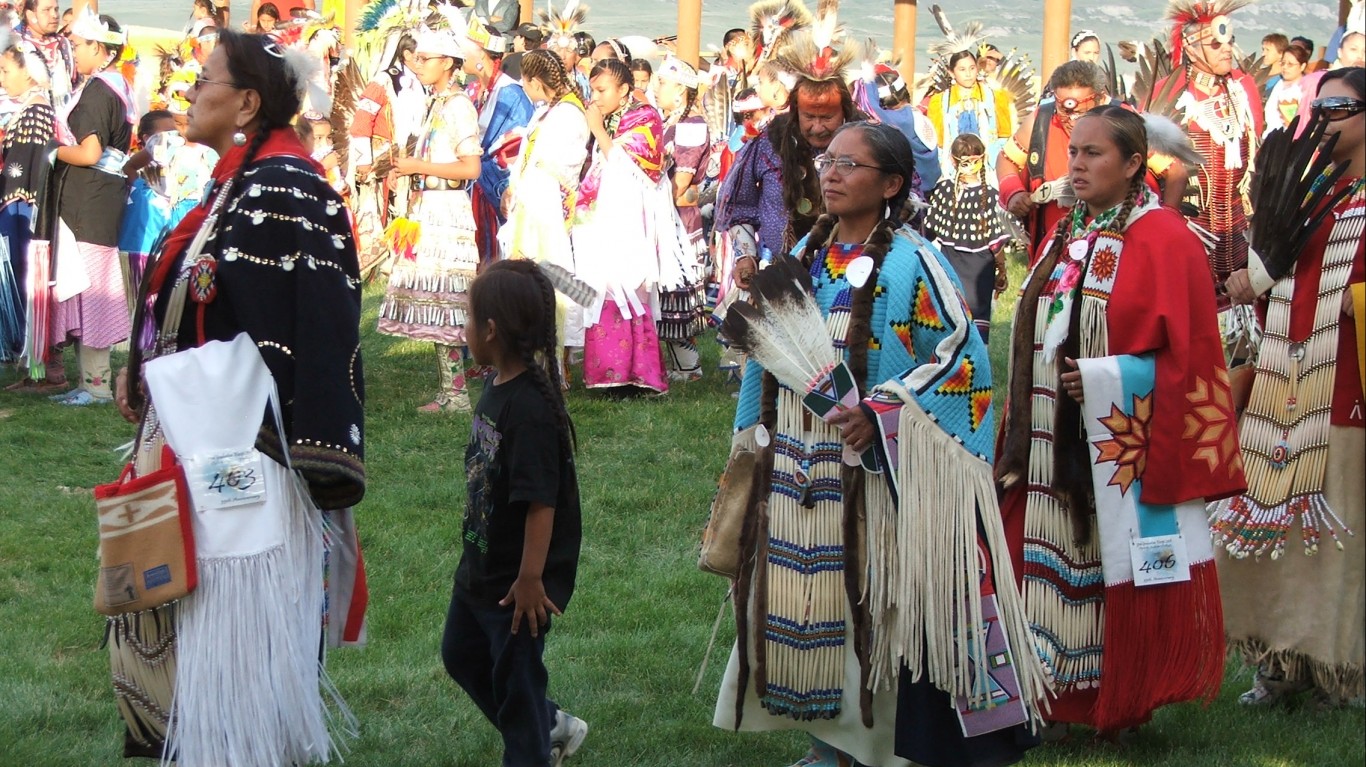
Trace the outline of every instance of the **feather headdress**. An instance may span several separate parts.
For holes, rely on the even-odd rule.
[[[931,6],[931,13],[946,39],[931,44],[927,50],[932,56],[945,60],[961,51],[972,51],[975,55],[984,39],[983,32],[983,24],[979,21],[968,22],[961,31],[956,31],[942,8],[937,4]]]
[[[545,47],[552,49],[559,48],[573,48],[576,44],[575,35],[579,30],[579,26],[585,22],[589,8],[578,0],[568,0],[558,13],[554,10],[553,0],[547,0],[546,9],[538,12],[537,16],[539,24],[548,30]]]
[[[1010,93],[1018,115],[1016,119],[1022,122],[1037,107],[1039,96],[1036,73],[1027,54],[1012,48],[999,65],[995,77],[1000,87]]]
[[[801,0],[762,0],[750,6],[751,34],[759,49],[758,62],[762,62],[775,56],[784,43],[784,38],[791,33],[808,28],[812,22],[811,14]]]
[[[797,76],[816,82],[821,82],[838,80],[846,84],[856,79],[859,73],[859,46],[837,22],[838,0],[823,0],[817,18],[809,28],[788,37],[787,43],[777,54],[777,60],[782,67]]]
[[[1232,42],[1232,31],[1228,15],[1250,4],[1251,0],[1170,0],[1165,17],[1173,24],[1169,40],[1173,66],[1182,66],[1186,45],[1195,39],[1190,36],[1197,32],[1200,26],[1209,25],[1209,33],[1214,39],[1227,43]]]

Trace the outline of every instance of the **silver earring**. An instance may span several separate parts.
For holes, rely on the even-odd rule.
[[[889,201],[887,201],[884,206],[884,220],[888,220],[892,218],[892,209]]]
[[[240,130],[238,130],[233,133],[231,138],[233,145],[238,147],[245,146],[247,142],[247,136]]]

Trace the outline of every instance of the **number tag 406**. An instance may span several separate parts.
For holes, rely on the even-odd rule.
[[[1181,535],[1173,535],[1146,537],[1131,540],[1131,556],[1135,586],[1140,587],[1188,581],[1190,577],[1189,566],[1185,544]]]

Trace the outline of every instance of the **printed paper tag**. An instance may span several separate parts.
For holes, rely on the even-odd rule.
[[[254,449],[229,451],[203,456],[195,456],[185,462],[187,479],[198,511],[226,508],[264,501],[266,490],[260,452]]]
[[[1180,534],[1139,538],[1131,540],[1131,557],[1135,586],[1140,587],[1188,581],[1190,574],[1185,543]]]

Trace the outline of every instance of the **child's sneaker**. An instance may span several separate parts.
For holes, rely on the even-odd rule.
[[[551,746],[551,767],[561,767],[566,759],[573,755],[580,747],[586,737],[589,727],[585,721],[573,716],[562,710],[557,710],[555,722],[550,734]]]

